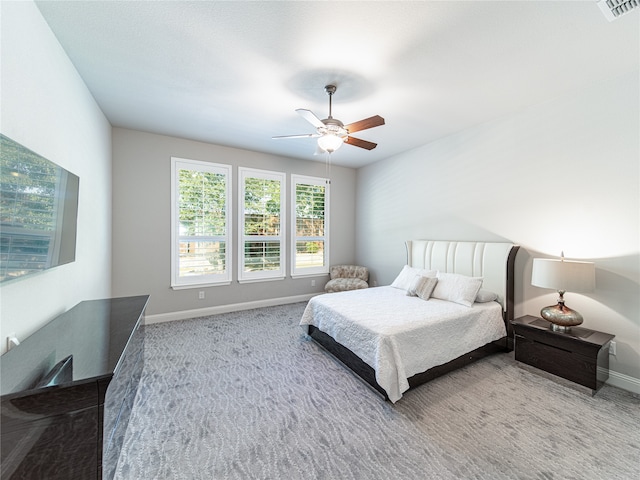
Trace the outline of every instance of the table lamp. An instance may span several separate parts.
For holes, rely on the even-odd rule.
[[[569,261],[564,259],[563,252],[560,259],[550,259],[534,258],[531,284],[538,287],[558,290],[559,296],[557,305],[545,307],[541,310],[541,317],[551,323],[552,330],[562,332],[569,332],[572,326],[580,325],[583,321],[582,315],[576,311],[566,306],[564,300],[564,295],[567,291],[574,292],[589,292],[595,289],[595,270],[594,263],[588,262]]]

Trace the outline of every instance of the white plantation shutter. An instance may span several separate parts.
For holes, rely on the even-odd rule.
[[[172,270],[171,287],[176,288],[207,285],[229,284],[231,280],[231,244],[230,240],[231,224],[230,218],[231,204],[231,166],[177,158],[172,158],[172,213]]]
[[[281,279],[285,278],[285,261],[284,257],[285,247],[284,227],[285,217],[285,183],[286,177],[284,173],[239,167],[239,226],[240,230],[239,241],[239,272],[238,277],[240,282]]]
[[[292,217],[295,223],[292,229],[292,276],[326,274],[329,270],[329,197],[330,183],[329,179],[292,175]]]

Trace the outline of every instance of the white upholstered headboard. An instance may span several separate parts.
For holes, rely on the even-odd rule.
[[[413,267],[428,269],[477,277],[483,277],[483,284],[482,288],[496,293],[505,313],[505,320],[513,319],[513,282],[515,258],[519,246],[510,243],[488,242],[467,242],[420,240],[410,240],[406,242],[407,254],[407,264]]]

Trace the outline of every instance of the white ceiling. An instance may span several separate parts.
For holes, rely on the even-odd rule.
[[[529,1],[323,2],[209,1],[194,2],[38,1],[37,5],[112,125],[308,160],[324,161],[323,156],[314,156],[314,139],[272,140],[273,135],[311,133],[315,129],[294,111],[298,108],[310,108],[320,119],[328,115],[328,98],[322,87],[332,82],[339,88],[333,98],[333,116],[347,124],[379,113],[387,124],[354,135],[379,144],[372,152],[346,145],[332,155],[332,163],[357,168],[558,96],[639,69],[639,16],[637,10],[612,22],[606,20],[594,0],[580,1]]]

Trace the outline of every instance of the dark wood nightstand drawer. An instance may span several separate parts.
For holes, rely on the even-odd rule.
[[[587,387],[596,390],[598,386],[596,381],[597,371],[596,357],[588,357],[538,342],[516,335],[515,359],[519,361]]]

